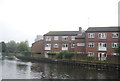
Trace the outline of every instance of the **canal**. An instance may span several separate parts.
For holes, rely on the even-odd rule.
[[[116,71],[105,71],[89,69],[83,68],[76,66],[66,65],[56,64],[42,63],[38,63],[24,62],[20,60],[15,60],[3,59],[5,60],[0,60],[0,79],[44,79],[42,78],[49,79],[118,79],[118,72]]]

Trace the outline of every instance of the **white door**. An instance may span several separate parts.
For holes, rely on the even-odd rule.
[[[46,54],[50,52],[46,52],[45,54],[45,58],[48,58],[48,54]]]
[[[98,56],[99,60],[104,61],[106,60],[107,56],[107,54],[105,53],[98,53]]]

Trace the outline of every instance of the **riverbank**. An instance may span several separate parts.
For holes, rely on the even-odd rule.
[[[37,63],[41,62],[48,63],[61,64],[65,65],[63,64],[67,65],[71,65],[83,67],[91,69],[102,70],[110,70],[108,71],[113,70],[119,71],[120,69],[120,65],[118,64],[107,63],[105,62],[106,63],[102,62],[95,62],[81,61],[71,60],[61,59],[63,60],[59,59],[54,59],[44,58],[30,57],[16,56],[17,58],[25,61],[37,62]]]

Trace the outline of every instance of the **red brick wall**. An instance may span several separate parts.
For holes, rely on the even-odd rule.
[[[31,51],[44,53],[44,40],[39,40],[41,41],[38,41],[32,44]]]
[[[51,50],[48,50],[48,51],[52,52],[61,51],[62,48],[62,44],[68,44],[68,51],[74,51],[75,49],[76,48],[71,48],[71,43],[75,43],[75,40],[71,40],[71,36],[68,36],[68,40],[66,41],[62,41],[62,36],[58,36],[59,38],[59,40],[54,40],[54,36],[51,36],[51,41],[45,41],[45,44],[49,43],[50,45],[51,43]],[[54,48],[54,44],[58,44],[59,45],[58,48]],[[47,50],[43,50],[46,51],[47,51]],[[45,40],[45,37],[44,38]]]
[[[84,54],[85,54],[85,46],[77,46],[77,43],[85,43],[85,39],[76,39],[75,42],[76,46],[75,47],[75,51],[76,53],[81,52]]]
[[[88,33],[86,33],[86,53],[89,52],[94,52],[97,57],[98,52],[104,52],[108,54],[108,55],[112,55],[110,54],[114,53],[115,48],[112,48],[112,43],[117,42],[118,42],[118,38],[112,38],[112,33],[114,33],[116,32],[92,32],[90,33],[95,33],[95,37],[93,38],[88,38]],[[107,51],[98,51],[98,44],[99,42],[103,42],[107,43]],[[107,38],[105,39],[99,39],[98,37],[98,33],[107,33]],[[94,48],[89,48],[88,46],[88,42],[94,42]],[[117,33],[118,33],[117,31],[116,34]]]

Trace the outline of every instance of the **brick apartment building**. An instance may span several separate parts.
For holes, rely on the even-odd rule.
[[[86,31],[86,39],[85,37],[86,43],[86,49],[85,47],[86,51],[85,51],[88,55],[89,56],[94,56],[98,57],[99,60],[106,60],[107,55],[117,55],[117,53],[115,53],[115,48],[119,47],[118,46],[118,43],[120,43],[119,38],[120,40],[120,29],[119,31],[118,27],[89,27]]]
[[[94,56],[99,58],[99,60],[106,60],[107,55],[117,55],[114,50],[118,47],[118,45],[120,37],[120,29],[119,31],[118,27],[90,27],[84,32],[82,32],[82,28],[80,27],[79,26],[79,31],[51,31],[45,34],[44,33],[44,37],[43,41],[41,41],[33,43],[32,47],[32,51],[37,51],[41,52],[40,51],[44,53],[45,54],[49,52],[56,52],[68,50],[66,51],[72,51],[79,54],[88,54],[88,56]]]
[[[76,45],[75,42],[76,44],[75,39],[77,36],[82,34],[82,30],[80,26],[79,28],[79,31],[51,31],[44,35],[44,51],[45,53],[49,52],[53,52],[66,51],[70,51],[74,52],[75,50]]]

